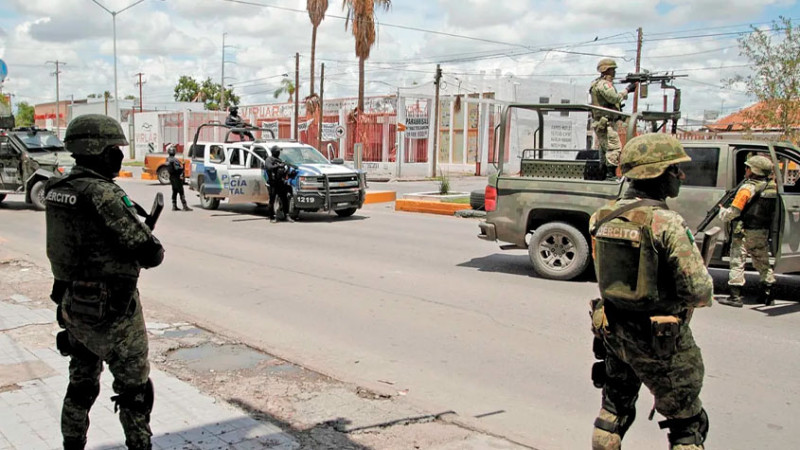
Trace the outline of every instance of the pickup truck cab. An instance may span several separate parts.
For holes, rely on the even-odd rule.
[[[527,249],[536,274],[547,278],[565,280],[577,277],[590,265],[591,257],[588,223],[591,214],[606,203],[619,197],[627,187],[627,180],[602,181],[596,151],[591,150],[591,131],[580,143],[569,148],[549,148],[544,145],[547,113],[582,114],[588,120],[592,105],[519,105],[511,104],[505,111],[501,120],[499,137],[496,148],[498,155],[498,172],[490,177],[486,191],[487,219],[479,224],[481,239],[504,242],[503,249]],[[678,197],[668,200],[668,205],[682,215],[693,232],[728,189],[734,189],[744,177],[744,161],[753,154],[759,154],[772,159],[779,197],[770,237],[775,273],[800,273],[800,150],[789,143],[750,140],[689,140],[682,142],[692,161],[681,165],[687,175]],[[663,131],[669,116],[619,114],[629,119],[628,138],[632,136],[642,122],[654,126],[649,131]],[[504,169],[505,155],[515,144],[523,148],[519,173],[509,173]],[[711,265],[728,266],[728,259],[721,245],[711,260]],[[723,232],[715,237],[723,243],[728,239]],[[723,227],[718,218],[709,225]],[[701,233],[697,238],[701,243],[704,237]],[[656,125],[659,119],[664,121],[661,126]]]
[[[223,199],[231,203],[254,203],[262,205],[269,203],[269,192],[268,179],[264,164],[273,146],[278,146],[281,150],[280,159],[293,169],[289,184],[291,188],[289,198],[290,204],[283,208],[293,219],[299,217],[300,212],[333,211],[340,217],[351,216],[362,206],[365,198],[365,174],[343,165],[341,160],[329,160],[313,147],[293,141],[269,139],[247,141],[229,142],[226,135],[226,142],[212,142],[196,141],[190,149],[192,167],[189,188],[198,191],[202,208],[215,210]]]
[[[31,203],[36,210],[45,210],[44,188],[45,182],[52,177],[59,177],[68,174],[74,165],[74,160],[70,153],[66,151],[63,144],[54,132],[33,127],[8,130],[0,130],[0,201],[4,200],[8,194],[24,194],[25,203]]]

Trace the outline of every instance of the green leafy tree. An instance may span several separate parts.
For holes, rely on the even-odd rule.
[[[350,25],[355,41],[355,52],[359,60],[358,110],[364,112],[364,68],[365,62],[369,57],[371,49],[376,40],[375,17],[375,8],[378,7],[388,11],[391,5],[391,0],[343,0],[342,8],[347,10],[345,25],[346,31]]]
[[[273,94],[276,99],[282,95],[287,94],[288,96],[288,102],[292,101],[296,88],[293,81],[289,77],[284,77],[281,81],[281,87],[275,90]]]
[[[730,85],[741,83],[745,86],[747,93],[759,99],[760,105],[746,111],[745,115],[750,129],[780,129],[783,138],[797,143],[800,136],[800,64],[800,28],[792,25],[791,19],[781,17],[767,29],[758,29],[753,26],[753,32],[739,39],[740,54],[749,60],[752,73],[746,76],[738,75],[725,81]]]
[[[221,100],[221,87],[220,83],[214,83],[210,77],[200,83],[192,77],[183,75],[180,78],[174,89],[174,98],[176,101],[191,102],[203,102],[206,110],[218,110]],[[225,92],[226,103],[233,105],[238,105],[241,99],[234,93],[232,89],[226,89]]]
[[[17,105],[16,125],[21,127],[26,126],[33,126],[35,121],[34,118],[34,107],[26,102],[18,102]]]
[[[310,67],[310,92],[309,96],[313,96],[315,92],[315,54],[317,30],[322,20],[324,20],[328,5],[328,0],[307,0],[307,9],[312,26],[311,58]]]

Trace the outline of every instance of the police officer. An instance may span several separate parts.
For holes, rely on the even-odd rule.
[[[776,207],[777,191],[775,182],[769,178],[773,170],[772,160],[764,156],[756,155],[749,158],[745,163],[745,182],[738,189],[731,206],[720,209],[719,218],[731,225],[730,267],[728,284],[731,296],[717,300],[723,304],[736,307],[743,307],[743,302],[741,290],[745,283],[744,270],[747,254],[751,256],[752,262],[760,276],[759,302],[769,305],[774,304],[772,286],[776,282],[769,260],[769,232]]]
[[[184,189],[184,183],[185,173],[183,164],[176,156],[176,149],[174,145],[170,145],[167,150],[168,154],[166,165],[170,178],[170,182],[172,190],[172,197],[173,211],[178,211],[179,209],[177,205],[177,197],[180,196],[184,211],[192,211],[186,201]]]
[[[117,395],[112,398],[126,437],[126,446],[130,449],[151,449],[151,434],[149,423],[154,397],[153,386],[149,377],[148,342],[137,285],[140,269],[158,266],[162,262],[164,250],[149,228],[138,218],[133,202],[113,180],[118,175],[123,157],[120,146],[128,144],[117,121],[103,115],[84,115],[73,119],[66,131],[64,143],[75,159],[76,165],[67,177],[50,179],[45,187],[46,197],[47,253],[55,279],[50,299],[57,303],[57,320],[65,330],[57,335],[57,345],[62,354],[70,355],[69,382],[63,404],[61,423],[64,449],[84,449],[89,423],[89,412],[100,391],[100,376],[104,361],[114,377],[113,388]]]
[[[600,165],[604,168],[606,178],[610,180],[616,180],[616,168],[619,164],[621,143],[617,129],[621,123],[618,117],[605,112],[594,111],[592,126],[599,141],[600,153]],[[591,83],[589,91],[593,105],[617,111],[622,111],[622,101],[626,99],[629,93],[633,92],[637,86],[632,82],[622,91],[618,93],[613,84],[617,66],[615,60],[608,58],[603,58],[598,62],[597,70],[601,75]]]
[[[288,193],[289,187],[286,182],[289,171],[288,166],[279,158],[281,149],[277,146],[272,146],[270,150],[271,154],[265,161],[265,170],[267,171],[269,187],[269,198],[268,215],[272,223],[277,222],[277,218],[275,204],[276,197],[280,199],[282,212],[285,221],[291,222],[295,221],[290,217],[289,210],[289,204]]]
[[[689,322],[694,307],[711,306],[713,285],[690,231],[680,215],[668,209],[665,199],[677,196],[684,174],[677,164],[691,160],[675,137],[663,134],[648,134],[631,139],[626,145],[620,162],[623,175],[632,180],[623,197],[596,211],[590,221],[597,275],[601,298],[591,303],[596,356],[603,359],[593,370],[595,385],[603,388],[602,407],[594,425],[592,449],[620,449],[622,439],[635,418],[635,405],[642,382],[655,396],[654,409],[666,418],[659,426],[670,429],[668,438],[672,450],[702,449],[708,430],[708,417],[699,399],[704,373],[702,356],[692,337]]]
[[[225,125],[229,127],[244,127],[249,125],[238,115],[238,106],[231,106],[229,109],[229,114],[226,118]],[[234,133],[240,136],[247,136],[250,140],[254,140],[253,135],[248,131],[243,132],[236,132]]]

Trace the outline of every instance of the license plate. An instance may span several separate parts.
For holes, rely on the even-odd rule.
[[[336,204],[337,207],[343,206],[347,206],[350,204],[346,202],[341,202]]]
[[[314,203],[314,198],[312,197],[297,197],[297,202],[302,204],[313,203]]]

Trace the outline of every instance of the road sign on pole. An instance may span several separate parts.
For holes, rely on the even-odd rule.
[[[336,137],[341,138],[345,136],[345,129],[343,126],[339,125],[334,130]]]

